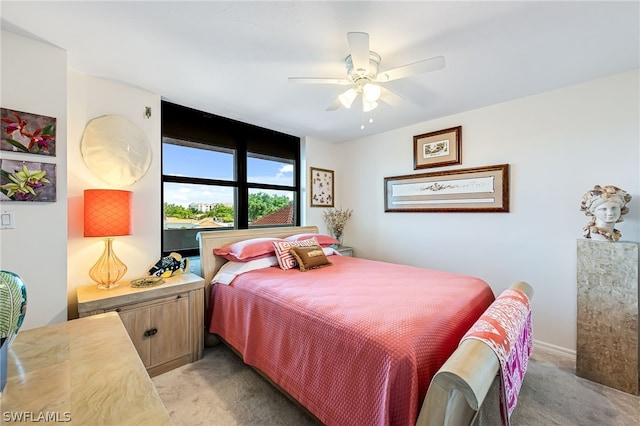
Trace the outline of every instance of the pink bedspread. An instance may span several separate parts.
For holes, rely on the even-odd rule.
[[[414,425],[429,383],[433,375],[456,348],[461,338],[495,298],[490,287],[481,279],[438,271],[348,257],[330,256],[333,266],[306,272],[273,267],[240,275],[228,286],[216,284],[211,292],[212,313],[210,331],[219,335],[240,352],[247,364],[257,367],[327,425]]]

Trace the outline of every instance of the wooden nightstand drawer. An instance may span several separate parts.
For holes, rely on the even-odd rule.
[[[130,304],[126,304],[120,305],[105,309],[104,312],[114,311],[120,313],[126,312],[131,310],[135,310],[146,307],[150,305],[156,305],[168,302],[172,302],[179,299],[189,299],[189,292],[185,292],[185,293],[152,299],[146,301]]]
[[[81,287],[77,289],[79,317],[114,311],[118,313],[143,363],[151,376],[156,375],[201,358],[203,353],[204,343],[204,280],[195,274],[187,273],[164,279],[164,283],[155,287],[141,288],[132,288],[126,281],[114,288],[106,290],[97,289],[95,285]]]

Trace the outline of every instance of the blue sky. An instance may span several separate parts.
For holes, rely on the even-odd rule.
[[[163,148],[163,173],[179,176],[189,176],[215,179],[232,180],[234,175],[233,168],[233,155],[228,153],[191,148],[164,143]],[[179,204],[186,207],[193,202],[217,203],[233,203],[233,189],[225,187],[211,187],[207,186],[175,184],[165,184],[164,191],[164,201],[173,204]],[[253,158],[249,158],[248,168],[249,182],[254,182],[287,185],[293,185],[293,165],[284,163]],[[289,193],[279,193],[283,195],[289,195]]]

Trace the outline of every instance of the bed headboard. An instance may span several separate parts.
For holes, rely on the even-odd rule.
[[[200,274],[205,280],[207,290],[213,277],[226,260],[223,258],[213,254],[213,249],[222,247],[228,244],[239,241],[255,238],[262,238],[266,237],[281,238],[300,233],[318,233],[318,226],[301,226],[297,227],[259,228],[254,229],[213,231],[201,232],[196,235],[199,242],[199,246],[201,267]]]

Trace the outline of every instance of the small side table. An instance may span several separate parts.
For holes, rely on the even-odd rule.
[[[353,249],[352,247],[344,246],[338,246],[335,250],[339,252],[340,254],[344,256],[353,257]]]
[[[114,311],[118,313],[140,357],[150,376],[154,376],[202,358],[204,346],[204,279],[192,273],[185,273],[164,279],[164,283],[151,287],[135,288],[130,286],[128,282],[122,282],[116,287],[109,289],[98,289],[95,284],[77,288],[78,308],[79,316],[84,317]]]

